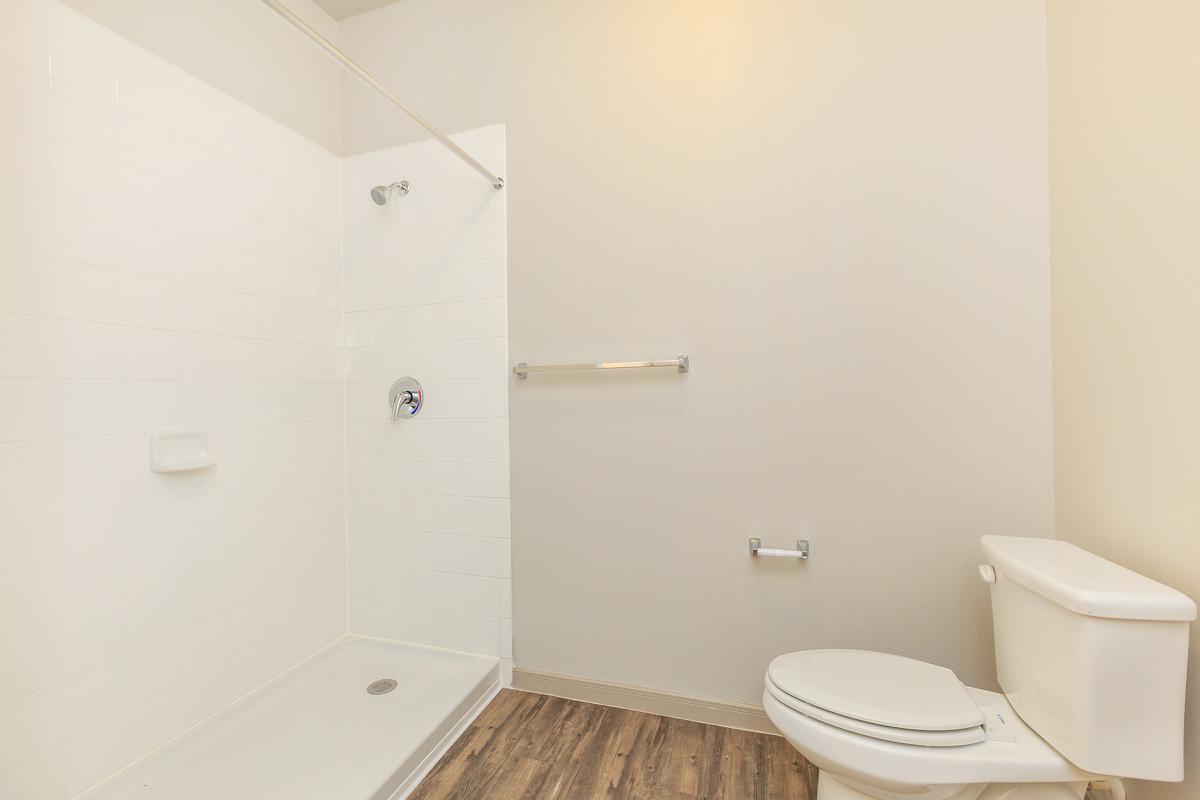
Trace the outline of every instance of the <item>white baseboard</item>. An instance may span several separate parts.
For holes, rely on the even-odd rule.
[[[750,731],[778,735],[778,731],[760,706],[702,699],[644,688],[522,669],[518,667],[513,670],[513,688],[575,700]]]

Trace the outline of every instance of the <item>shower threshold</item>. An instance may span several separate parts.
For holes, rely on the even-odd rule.
[[[87,800],[251,800],[387,800],[404,796],[499,689],[499,660],[423,646],[349,636],[81,796]]]

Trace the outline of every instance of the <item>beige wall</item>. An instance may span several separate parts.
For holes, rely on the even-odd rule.
[[[340,154],[339,95],[339,67],[258,0],[65,0],[66,4],[87,15],[118,34],[333,151]],[[286,4],[328,38],[336,39],[338,25],[311,0],[287,0]]]
[[[1200,26],[1200,5],[1190,0],[1163,0],[1149,6],[1115,0],[1051,0],[1048,6],[1053,316],[1057,522],[1058,535],[1200,598],[1200,327],[1197,323],[1200,276],[1200,108],[1195,99],[1200,60],[1194,37]],[[1194,628],[1185,785],[1140,785],[1130,796],[1187,800],[1200,796],[1200,633]]]
[[[778,653],[805,647],[844,646],[890,650],[953,666],[969,683],[994,685],[986,591],[975,574],[980,533],[1048,535],[1053,531],[1046,213],[1044,11],[1036,0],[920,0],[895,5],[857,0],[560,3],[549,0],[406,0],[341,23],[341,44],[447,131],[507,123],[510,341],[514,361],[656,358],[691,353],[693,374],[607,375],[511,382],[515,653],[519,667],[757,704],[764,665]],[[356,86],[344,87],[343,136],[348,153],[424,137]],[[774,547],[811,537],[812,562],[753,562],[745,550],[752,533]]]

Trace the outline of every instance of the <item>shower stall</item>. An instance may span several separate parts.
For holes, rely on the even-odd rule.
[[[502,124],[446,136],[426,122],[392,147],[350,154],[317,143],[168,58],[171,47],[143,37],[135,43],[81,12],[97,4],[53,0],[0,2],[0,798],[347,798],[400,798],[512,674],[506,285],[505,134]],[[401,111],[414,112],[281,2],[240,3],[241,22],[320,53],[318,66],[365,82]]]

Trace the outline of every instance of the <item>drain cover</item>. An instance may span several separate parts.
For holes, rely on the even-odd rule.
[[[398,685],[396,680],[390,679],[382,679],[375,681],[368,685],[367,689],[367,693],[371,695],[380,695],[388,693],[395,689]]]

